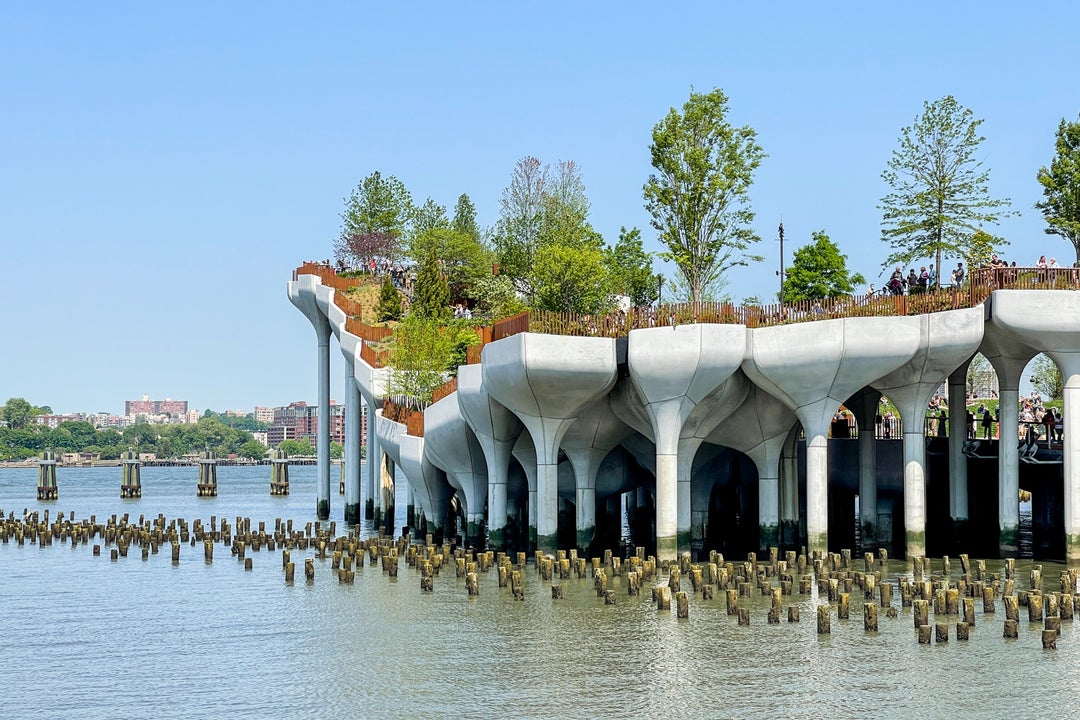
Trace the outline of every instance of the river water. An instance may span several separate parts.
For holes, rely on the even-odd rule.
[[[529,565],[524,603],[498,587],[495,571],[480,576],[480,595],[471,599],[451,568],[435,578],[434,592],[421,594],[418,575],[402,561],[399,577],[393,580],[368,563],[347,586],[331,575],[330,560],[317,560],[314,584],[303,582],[303,559],[315,551],[292,550],[298,582],[285,585],[280,550],[254,552],[251,572],[219,543],[212,563],[205,563],[201,547],[182,546],[179,564],[172,564],[168,546],[144,561],[137,549],[113,562],[107,547],[95,558],[89,545],[10,543],[0,545],[0,717],[67,718],[638,718],[797,718],[886,717],[941,718],[972,714],[996,717],[1069,716],[1080,697],[1080,632],[1065,620],[1057,650],[1042,650],[1039,624],[1029,624],[1023,607],[1018,640],[1002,639],[1004,612],[999,599],[996,615],[983,615],[980,600],[970,642],[918,645],[908,607],[892,620],[881,614],[879,633],[863,632],[860,602],[852,598],[851,620],[832,619],[832,635],[816,635],[816,596],[785,596],[785,604],[799,604],[803,622],[766,625],[767,599],[751,598],[751,626],[742,628],[726,612],[723,591],[708,602],[692,595],[689,620],[655,610],[647,583],[639,598],[626,595],[624,578],[613,578],[619,603],[608,607],[595,595],[592,578],[564,580],[565,599],[556,601]],[[59,469],[60,501],[36,502],[36,469],[0,469],[0,508],[19,517],[25,509],[103,520],[113,514],[188,519],[251,517],[252,524],[290,518],[300,527],[315,519],[315,467],[293,467],[289,497],[270,497],[268,467],[220,467],[218,498],[196,498],[196,468],[142,468],[143,498],[120,500],[120,469]],[[1056,589],[1059,566],[1044,564],[1045,588]],[[1017,562],[1018,589],[1024,586],[1031,562]],[[904,562],[891,561],[887,577],[910,571]],[[340,535],[342,497],[332,497]],[[1002,563],[992,559],[988,570],[999,573]],[[406,504],[399,484],[398,515]]]

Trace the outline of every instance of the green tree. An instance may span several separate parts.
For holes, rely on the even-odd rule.
[[[6,403],[1,410],[0,417],[7,422],[8,427],[15,429],[21,429],[26,427],[30,424],[35,413],[32,405],[22,397],[11,397]]]
[[[413,297],[410,309],[410,315],[441,322],[450,318],[450,292],[446,278],[441,269],[439,259],[432,248],[418,267]]]
[[[402,182],[393,176],[383,177],[379,171],[375,171],[361,182],[344,201],[345,208],[341,216],[344,224],[334,247],[335,256],[338,260],[352,264],[358,263],[365,264],[373,259],[394,259],[398,257],[400,240],[413,216],[413,205],[411,195]]]
[[[505,318],[522,312],[528,309],[527,304],[518,294],[509,278],[503,275],[496,275],[486,274],[473,281],[470,286],[465,289],[465,294],[474,301],[473,310],[474,318],[478,317],[494,320]]]
[[[836,297],[853,294],[857,285],[865,283],[865,278],[859,273],[850,273],[846,266],[846,257],[823,230],[812,233],[812,243],[795,250],[791,267],[787,270],[782,301],[788,303]]]
[[[330,443],[330,459],[340,459],[344,457],[344,446],[340,443],[335,441]]]
[[[1043,189],[1044,199],[1034,206],[1042,212],[1047,224],[1046,233],[1060,236],[1073,244],[1076,256],[1076,262],[1080,263],[1080,122],[1067,122],[1062,118],[1055,137],[1055,154],[1049,168],[1040,168],[1037,177]]]
[[[376,322],[383,322],[399,320],[403,314],[401,297],[399,292],[388,275],[383,279],[380,289],[379,299],[375,308],[375,312]]]
[[[589,206],[579,168],[573,161],[561,161],[554,171],[532,156],[519,160],[515,167],[510,184],[503,192],[500,217],[492,236],[493,247],[501,275],[505,275],[526,298],[533,295],[533,271],[535,254],[543,246],[558,243],[572,247],[587,245],[600,248],[604,241],[588,222]]]
[[[939,270],[938,279],[940,285],[943,256],[968,257],[973,233],[984,224],[992,224],[1008,214],[1010,199],[991,199],[988,188],[989,172],[977,158],[980,144],[984,139],[977,131],[983,121],[949,95],[933,102],[925,102],[923,113],[915,119],[913,125],[902,129],[898,148],[894,152],[881,176],[891,189],[878,206],[883,213],[882,230],[883,238],[892,249],[882,267],[897,263],[907,266],[919,259],[932,259]]]
[[[486,249],[469,234],[448,228],[439,228],[430,230],[414,239],[410,255],[423,261],[433,252],[437,259],[440,272],[444,274],[450,290],[450,300],[456,300],[464,295],[466,288],[483,276],[490,274],[490,257]]]
[[[1032,362],[1030,379],[1032,384],[1044,401],[1056,401],[1062,399],[1064,387],[1062,373],[1054,361],[1044,354],[1039,353]]]
[[[259,460],[265,458],[267,453],[267,448],[256,440],[252,439],[242,444],[239,448],[237,453],[240,457],[249,458],[255,460]]]
[[[998,246],[1008,244],[1001,238],[990,234],[980,228],[973,233],[966,248],[963,257],[968,268],[975,268],[987,266],[991,260],[993,254],[998,251]],[[939,280],[941,269],[939,267]]]
[[[560,312],[587,313],[597,313],[609,311],[613,305],[605,257],[599,249],[586,246],[574,246],[555,243],[541,247],[535,254],[533,276],[534,304],[537,308]]]
[[[411,313],[395,328],[390,353],[390,364],[393,369],[389,383],[391,392],[402,404],[419,409],[430,403],[432,391],[443,383],[448,375],[456,374],[456,361],[462,348],[479,341],[474,332],[460,323],[452,322],[444,326],[439,320]]]
[[[434,230],[445,230],[451,228],[451,222],[445,207],[428,198],[422,206],[413,209],[411,216],[410,229],[410,250],[416,238]],[[409,255],[414,259],[418,259],[423,256]]]
[[[612,290],[629,297],[634,307],[648,306],[656,300],[659,288],[657,279],[652,270],[652,254],[644,251],[640,231],[636,228],[628,229],[621,227],[617,243],[605,252]]]
[[[659,256],[674,261],[686,282],[691,302],[703,301],[703,292],[730,267],[762,259],[747,252],[751,244],[759,239],[750,227],[754,215],[750,208],[748,191],[755,171],[766,155],[757,143],[755,131],[748,126],[735,128],[727,121],[728,99],[721,89],[704,94],[692,92],[681,113],[674,108],[652,129],[651,164],[656,172],[650,175],[644,187],[645,206],[652,217],[651,223],[667,250]]]
[[[468,236],[478,244],[481,242],[481,233],[476,218],[476,210],[474,205],[467,194],[462,193],[459,197],[456,204],[452,221],[452,227],[456,232],[464,234]]]

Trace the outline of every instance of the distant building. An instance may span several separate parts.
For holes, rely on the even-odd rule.
[[[268,432],[263,432],[257,431],[252,433],[253,439],[261,444],[266,447],[270,447],[268,440]]]
[[[175,417],[186,416],[188,412],[188,402],[184,400],[173,400],[169,397],[162,400],[150,400],[147,395],[143,395],[141,400],[133,400],[125,401],[125,415],[132,417],[139,415],[144,415],[148,418],[155,416],[162,416],[167,415]]]
[[[86,419],[85,415],[80,412],[75,414],[70,414],[58,415],[54,414],[38,415],[34,417],[34,422],[38,425],[44,425],[51,429],[56,429],[62,422],[69,422],[82,421]]]
[[[186,424],[197,424],[201,417],[201,410],[195,409],[188,412],[186,418]]]
[[[227,417],[232,417],[241,418],[245,417],[248,413],[243,410],[226,410],[224,414]]]
[[[259,422],[264,423],[273,423],[274,417],[274,412],[273,408],[256,406],[254,409],[254,419]]]
[[[267,432],[267,446],[275,446],[287,439],[309,439],[314,445],[317,441],[318,427],[318,408],[303,401],[297,401],[284,406],[274,408],[272,412],[271,426]],[[330,400],[330,441],[344,444],[345,426],[345,406]],[[361,412],[361,439],[366,438],[366,415]]]

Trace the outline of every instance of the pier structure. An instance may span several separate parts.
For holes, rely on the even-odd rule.
[[[130,448],[121,455],[121,475],[120,498],[140,498],[142,493],[141,482],[141,462],[137,454],[133,449]]]
[[[623,506],[635,536],[665,561],[710,547],[761,549],[777,546],[823,552],[860,544],[914,556],[949,551],[960,534],[1000,553],[1015,548],[1020,489],[1034,490],[1037,552],[1080,560],[1080,419],[1080,356],[1080,293],[1066,274],[1044,287],[1023,287],[1022,274],[974,271],[971,287],[921,296],[869,299],[826,311],[770,311],[725,307],[673,311],[669,323],[635,317],[611,323],[539,313],[525,314],[485,327],[482,348],[470,348],[469,361],[423,411],[405,409],[389,401],[385,388],[392,370],[374,346],[387,334],[357,321],[336,275],[326,266],[303,266],[288,285],[288,296],[316,326],[321,374],[323,322],[352,363],[352,378],[369,412],[368,478],[400,466],[414,493],[417,515],[432,532],[461,535],[469,545],[543,551],[574,547],[585,552],[599,532],[621,532]],[[1066,389],[1063,452],[1046,446],[1021,464],[1019,429],[1013,408],[1023,367],[1037,352],[1046,352],[1063,371]],[[971,358],[980,351],[995,365],[1002,389],[1001,440],[968,442],[964,375]],[[875,435],[875,418],[883,395],[898,407],[903,429],[895,438]],[[947,387],[949,416],[931,435],[924,428],[927,400]],[[379,513],[382,499],[370,478],[357,496]],[[852,430],[836,420],[843,407],[856,418]]]
[[[56,453],[49,448],[43,452],[38,461],[38,471],[37,494],[38,500],[58,500],[57,465]]]

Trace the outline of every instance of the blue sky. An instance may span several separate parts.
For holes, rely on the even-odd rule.
[[[301,260],[330,257],[344,196],[374,169],[401,178],[419,202],[428,196],[450,207],[462,191],[474,199],[482,225],[493,224],[515,160],[527,155],[579,163],[592,205],[591,222],[611,241],[622,225],[641,227],[649,249],[658,249],[642,203],[651,128],[671,106],[681,106],[692,89],[723,88],[730,98],[730,120],[755,127],[767,157],[750,192],[765,263],[733,272],[728,289],[735,298],[775,293],[779,260],[775,226],[783,219],[789,253],[823,228],[849,256],[849,266],[876,281],[887,248],[880,240],[881,173],[900,134],[928,101],[950,93],[985,120],[983,152],[994,196],[1010,197],[1020,214],[996,230],[1012,242],[1004,254],[1023,266],[1044,253],[1071,262],[1074,252],[1065,241],[1043,234],[1035,172],[1050,160],[1056,123],[1080,112],[1075,52],[1069,33],[1080,20],[1075,3],[1043,3],[1023,9],[1014,3],[799,4],[513,3],[258,3],[9,3],[0,12],[0,252],[4,329],[0,336],[0,401],[16,395],[61,411],[122,411],[124,400],[142,396],[184,398],[199,408],[247,408],[315,398],[314,334],[285,296],[285,283]],[[343,397],[336,356],[334,396]]]

